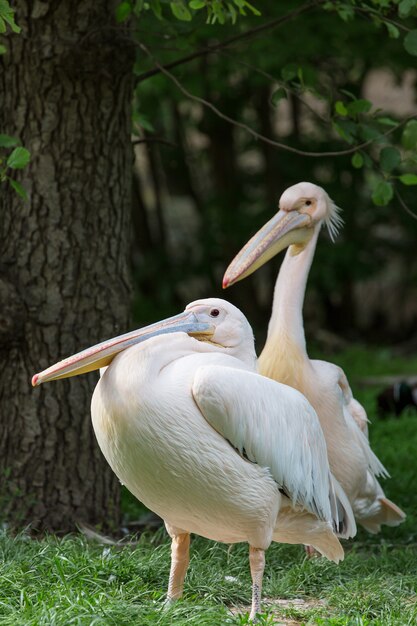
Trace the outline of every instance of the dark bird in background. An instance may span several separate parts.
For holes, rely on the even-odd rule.
[[[382,391],[377,397],[377,404],[379,416],[383,418],[390,414],[395,414],[396,418],[400,415],[406,407],[412,407],[417,408],[417,383],[410,384],[405,381],[400,381]]]

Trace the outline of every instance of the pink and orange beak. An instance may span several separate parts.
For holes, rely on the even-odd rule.
[[[198,316],[193,312],[187,310],[180,314],[140,329],[135,330],[95,345],[65,359],[34,375],[32,379],[32,385],[37,386],[43,383],[63,378],[75,376],[102,368],[109,365],[116,355],[132,346],[145,341],[150,338],[158,335],[179,332],[184,332],[197,338],[206,338],[213,335],[215,327],[207,323],[199,321]]]
[[[310,215],[302,213],[296,210],[286,211],[281,210],[262,227],[246,244],[231,262],[224,275],[223,282],[223,289],[250,275],[282,250],[293,244],[303,245],[310,239],[313,230]]]

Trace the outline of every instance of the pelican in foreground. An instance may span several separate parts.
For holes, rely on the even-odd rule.
[[[92,421],[100,448],[116,475],[139,500],[163,518],[172,542],[172,556],[167,598],[169,602],[180,597],[189,560],[190,532],[225,543],[248,542],[252,587],[251,620],[259,611],[266,550],[272,541],[313,545],[320,553],[336,563],[343,559],[343,550],[337,536],[352,537],[356,530],[353,514],[344,492],[329,471],[325,440],[315,412],[300,392],[254,373],[256,358],[252,330],[245,317],[236,307],[221,299],[206,299],[189,304],[183,314],[98,345],[53,366],[33,377],[34,385],[108,366],[95,389],[92,401]]]
[[[334,364],[318,360],[310,360],[307,354],[302,311],[307,280],[321,227],[326,224],[333,240],[342,223],[338,209],[323,189],[313,184],[304,182],[288,188],[280,198],[278,212],[242,249],[228,267],[222,285],[226,287],[249,275],[282,250],[289,247],[276,280],[273,305],[266,344],[259,359],[259,373],[300,390],[316,410],[325,436],[331,470],[347,494],[357,520],[371,533],[378,533],[382,524],[396,526],[405,519],[405,513],[386,497],[376,477],[389,475],[370,447],[367,435],[367,419],[365,410],[353,397],[348,381],[342,369]]]

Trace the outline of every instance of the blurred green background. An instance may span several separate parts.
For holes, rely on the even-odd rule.
[[[380,148],[401,144],[401,128],[363,152],[364,167],[350,155],[336,157],[308,157],[281,150],[254,138],[245,130],[219,117],[204,102],[215,105],[227,116],[289,146],[314,153],[337,151],[378,135],[373,119],[378,114],[395,121],[416,114],[414,62],[398,38],[388,38],[385,25],[360,14],[344,22],[337,12],[317,10],[214,53],[200,57],[142,81],[148,67],[155,72],[155,63],[169,63],[258,24],[259,18],[247,16],[238,25],[207,26],[197,18],[192,22],[159,22],[145,13],[138,31],[148,53],[138,51],[135,126],[135,174],[133,204],[132,260],[135,290],[135,321],[142,324],[175,311],[197,297],[224,296],[243,309],[255,329],[259,349],[263,342],[269,317],[274,282],[282,257],[274,259],[254,275],[222,293],[221,276],[232,258],[253,233],[275,213],[280,195],[289,185],[306,180],[323,186],[343,212],[344,228],[333,245],[325,232],[320,239],[309,281],[305,312],[308,339],[319,339],[322,329],[346,339],[382,345],[400,344],[406,351],[417,345],[417,254],[417,220],[404,209],[396,195],[387,206],[375,206],[371,199],[377,179],[396,181],[402,169],[383,171]],[[348,103],[355,99],[372,101],[372,112],[349,117],[334,114],[339,98]],[[262,8],[262,23],[295,8],[295,2],[274,3],[264,2]],[[401,196],[410,210],[415,210],[415,187],[400,185]],[[415,168],[415,152],[402,151],[403,164]]]

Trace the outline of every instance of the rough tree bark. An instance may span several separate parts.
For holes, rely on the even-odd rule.
[[[0,131],[18,137],[33,155],[22,181],[31,197],[25,204],[16,195],[2,186],[0,197],[0,515],[13,527],[29,524],[39,529],[72,530],[79,521],[108,527],[117,522],[119,513],[119,487],[96,444],[90,422],[89,405],[97,374],[59,381],[32,390],[30,383],[31,376],[61,358],[115,334],[127,330],[129,314],[129,290],[128,271],[132,155],[130,145],[130,115],[134,51],[114,18],[114,3],[108,0],[64,0],[60,2],[43,2],[39,0],[18,0],[14,5],[22,34],[7,37],[8,53],[0,59]]]

